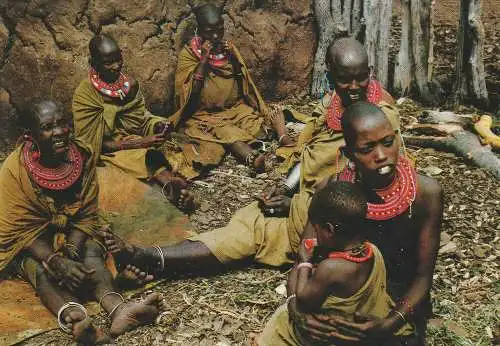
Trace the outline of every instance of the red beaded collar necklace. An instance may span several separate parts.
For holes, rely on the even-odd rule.
[[[119,98],[122,100],[124,99],[130,90],[130,83],[128,79],[124,74],[120,72],[120,75],[117,81],[113,83],[107,83],[101,79],[98,74],[92,66],[89,70],[89,78],[93,86],[101,93],[109,97],[114,98]]]
[[[342,131],[341,124],[341,119],[344,111],[344,107],[341,100],[340,96],[335,92],[328,108],[326,119],[326,123],[328,128],[336,131]],[[382,99],[382,93],[383,89],[381,84],[376,80],[372,79],[369,83],[367,90],[367,101],[373,104],[379,104]]]
[[[56,191],[64,190],[72,186],[81,176],[83,169],[83,156],[74,144],[69,144],[68,158],[69,162],[64,163],[56,168],[46,168],[39,164],[36,152],[31,151],[33,143],[30,141],[26,141],[23,148],[24,163],[27,171],[36,184],[43,188]]]
[[[352,249],[341,251],[335,251],[329,253],[328,258],[333,259],[338,258],[357,263],[367,262],[369,259],[373,257],[373,248],[369,242],[365,242],[362,244]]]
[[[398,163],[396,167],[397,171],[394,181],[385,189],[375,190],[377,194],[384,202],[380,204],[368,203],[367,219],[374,220],[388,220],[402,214],[409,209],[411,214],[411,207],[416,197],[416,185],[417,177],[416,172],[410,161],[403,156],[400,156]],[[355,182],[356,176],[356,171],[347,165],[340,174],[338,179],[341,181]]]
[[[209,56],[208,63],[212,66],[217,68],[220,67],[224,66],[228,62],[228,58],[227,54],[223,54],[222,53],[218,54],[209,54]],[[201,59],[201,52],[202,40],[200,36],[194,36],[190,42],[190,47],[193,53],[200,59]]]

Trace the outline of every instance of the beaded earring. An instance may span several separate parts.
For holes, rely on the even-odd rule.
[[[198,32],[198,27],[195,27],[194,30],[194,37],[197,38],[199,37]]]
[[[38,144],[31,134],[27,131],[25,131],[25,133],[20,137],[16,143],[16,147],[18,145],[20,140],[22,140],[22,142],[28,142],[28,141],[32,143],[31,147],[32,155],[33,160],[37,161],[40,160],[41,155]]]

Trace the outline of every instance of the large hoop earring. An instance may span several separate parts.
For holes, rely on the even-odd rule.
[[[32,153],[32,158],[36,161],[40,160],[41,156],[40,146],[39,146],[37,142],[33,137],[29,130],[25,130],[24,134],[19,137],[16,142],[16,148],[19,144],[20,145],[21,140],[24,144],[25,143],[29,141],[32,143],[32,149],[31,147]]]

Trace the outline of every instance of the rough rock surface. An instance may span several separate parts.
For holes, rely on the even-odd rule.
[[[37,97],[54,96],[69,107],[73,92],[80,80],[86,76],[88,43],[91,37],[98,32],[110,33],[118,40],[124,53],[126,70],[141,82],[148,106],[154,113],[167,114],[171,112],[177,53],[193,32],[194,20],[190,10],[204,0],[106,0],[2,0],[0,4],[0,85],[10,93],[13,102],[17,107]],[[265,97],[274,99],[302,95],[307,91],[310,77],[315,41],[311,6],[309,1],[218,0],[214,2],[225,6],[225,22],[227,38],[231,38],[243,53],[258,85]]]

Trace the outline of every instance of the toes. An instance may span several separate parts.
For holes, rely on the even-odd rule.
[[[159,293],[155,292],[150,294],[143,299],[143,303],[146,305],[159,305],[159,304],[163,298]]]
[[[154,278],[155,277],[151,274],[147,274],[145,278],[144,277],[144,282],[149,282],[153,280]]]

